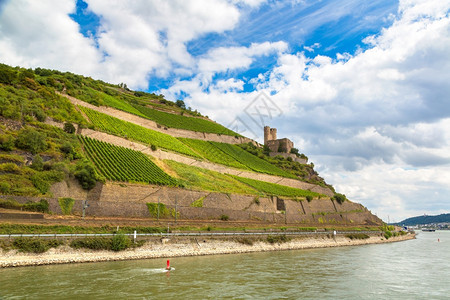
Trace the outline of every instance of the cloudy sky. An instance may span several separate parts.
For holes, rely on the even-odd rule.
[[[324,178],[352,200],[362,203],[384,220],[398,221],[415,215],[449,213],[450,206],[450,0],[375,0],[371,1],[349,0],[322,1],[310,0],[275,1],[253,0],[136,0],[132,1],[108,0],[0,0],[0,62],[15,66],[50,68],[82,74],[114,83],[126,83],[130,88],[164,94],[169,100],[183,99],[189,106],[247,136],[262,141],[262,125],[277,127],[279,137],[289,137],[301,151],[307,155]]]

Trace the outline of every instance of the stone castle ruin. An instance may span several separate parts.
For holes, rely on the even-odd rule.
[[[292,141],[286,138],[278,139],[277,138],[277,129],[275,128],[270,128],[269,126],[265,126],[264,129],[264,145],[265,145],[270,149],[270,153],[271,152],[290,153],[294,145]]]
[[[271,157],[280,155],[286,158],[291,157],[293,161],[298,162],[302,164],[307,164],[307,159],[297,157],[295,154],[291,153],[291,150],[294,146],[293,142],[287,138],[277,139],[277,128],[271,128],[268,126],[264,126],[264,145],[268,147],[270,150],[269,156],[273,156]]]

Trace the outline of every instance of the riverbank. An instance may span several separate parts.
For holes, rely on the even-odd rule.
[[[14,251],[0,252],[0,267],[36,266],[41,265],[72,263],[94,262],[128,260],[143,259],[206,255],[223,254],[233,254],[254,252],[271,251],[296,250],[303,249],[349,246],[386,243],[409,240],[415,238],[415,234],[408,234],[403,236],[392,237],[388,240],[379,236],[372,236],[367,239],[351,239],[347,237],[339,235],[334,239],[325,236],[305,237],[296,237],[287,242],[271,244],[265,241],[257,241],[252,244],[247,240],[227,240],[207,239],[201,238],[201,240],[193,239],[174,239],[172,240],[160,239],[148,242],[141,247],[120,252],[102,251],[75,250],[67,246],[58,247],[41,254],[31,254]]]

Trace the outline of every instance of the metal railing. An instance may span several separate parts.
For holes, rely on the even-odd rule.
[[[136,234],[136,237],[168,237],[181,236],[179,237],[188,236],[238,236],[245,235],[249,236],[272,235],[322,235],[333,234],[333,231],[320,231],[316,232],[302,231],[277,231],[275,232],[266,231],[262,232],[172,232],[166,233],[162,232],[158,233],[127,233],[123,235],[134,237]],[[87,233],[83,233],[79,234],[75,233],[70,233],[66,234],[0,234],[0,238],[9,238],[26,237],[59,238],[102,237],[111,237],[116,235],[118,233],[95,233],[91,234]],[[341,231],[335,233],[338,235],[353,234],[357,233],[370,234],[380,234],[382,231]]]

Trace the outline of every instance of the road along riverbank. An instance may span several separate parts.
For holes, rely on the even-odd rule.
[[[373,235],[366,239],[352,239],[345,235],[291,236],[285,242],[270,242],[260,237],[236,237],[230,238],[192,237],[169,237],[155,238],[147,242],[141,247],[119,252],[106,251],[76,250],[66,246],[51,249],[41,254],[22,253],[15,250],[9,251],[0,250],[0,267],[7,267],[30,266],[70,263],[94,262],[176,257],[188,256],[247,253],[252,252],[275,251],[350,246],[395,242],[415,239],[415,234],[410,233],[386,239],[379,235]]]

